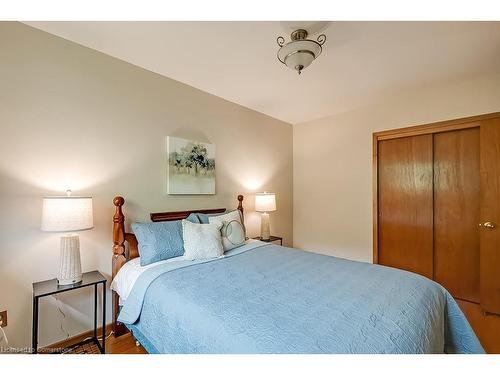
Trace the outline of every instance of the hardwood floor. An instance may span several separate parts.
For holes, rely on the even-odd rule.
[[[464,313],[479,339],[484,348],[487,353],[496,354],[500,354],[500,316],[491,314],[489,315],[483,315],[481,308],[477,304],[460,300],[456,300],[458,304]]]
[[[135,338],[129,333],[116,338],[112,335],[106,339],[106,354],[147,354],[147,353],[142,346],[137,346]],[[57,342],[46,347],[47,348],[42,348],[40,352],[43,353],[45,349],[55,349],[66,348],[75,344],[92,335],[93,331],[87,331],[63,341]],[[67,354],[98,354],[99,352],[98,346],[92,343],[86,344],[84,348],[77,347],[70,351],[63,351]],[[107,325],[106,330],[108,336],[111,331],[111,325]],[[98,335],[101,336],[101,327],[98,330]],[[45,352],[51,354],[50,350]]]
[[[129,333],[124,335],[117,338],[113,336],[109,337],[107,341],[107,354],[148,354],[142,346],[136,346],[136,341],[133,336]]]

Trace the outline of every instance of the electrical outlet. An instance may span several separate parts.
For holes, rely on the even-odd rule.
[[[1,311],[0,314],[1,327],[6,327],[7,325],[7,311]]]

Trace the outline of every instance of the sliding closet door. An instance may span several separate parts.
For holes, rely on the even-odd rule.
[[[454,297],[473,302],[479,302],[479,256],[480,248],[479,244],[480,178],[479,168],[480,164],[479,149],[479,127],[452,131],[434,134],[434,280],[444,286]]]
[[[433,278],[433,136],[429,134],[378,141],[378,249],[379,263],[385,265],[418,273],[430,278]]]
[[[481,289],[480,293],[481,299],[480,304],[485,311],[500,314],[500,197],[500,118],[481,121],[480,135],[481,147],[481,220],[480,241],[481,245],[480,262],[480,279]]]

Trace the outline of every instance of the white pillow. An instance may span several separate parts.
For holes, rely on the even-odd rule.
[[[186,220],[182,220],[184,251],[185,249],[184,258],[188,260],[197,260],[214,258],[222,256],[224,252],[221,236],[222,223],[199,224],[190,222]]]
[[[218,223],[222,224],[221,234],[222,238],[222,243],[225,251],[227,251],[240,246],[244,244],[245,240],[245,230],[244,226],[242,222],[241,214],[239,210],[235,210],[225,214],[216,216],[210,216],[208,219],[210,223]]]

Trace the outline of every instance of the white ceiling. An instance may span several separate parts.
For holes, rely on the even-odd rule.
[[[293,124],[324,117],[354,108],[381,95],[423,85],[436,84],[463,79],[476,75],[500,70],[500,22],[298,22],[26,22],[32,26],[118,58],[231,101]],[[276,39],[280,34],[288,39],[293,28],[303,26],[314,32],[313,38],[322,32],[328,35],[322,55],[299,76],[276,60],[277,48]]]

